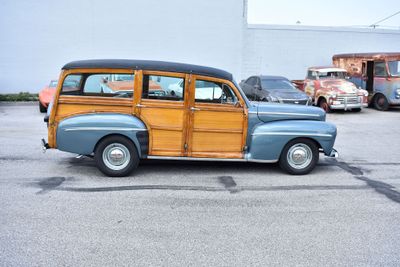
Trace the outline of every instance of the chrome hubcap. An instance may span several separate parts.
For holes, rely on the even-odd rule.
[[[301,169],[305,168],[311,163],[312,159],[312,152],[310,147],[305,144],[301,143],[292,146],[288,151],[287,156],[287,160],[290,166],[296,169]]]
[[[119,143],[112,143],[105,148],[103,152],[103,161],[105,165],[109,168],[113,170],[119,170],[123,169],[129,164],[130,158],[130,153],[127,147]]]

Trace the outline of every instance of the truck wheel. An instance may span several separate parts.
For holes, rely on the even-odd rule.
[[[319,102],[319,107],[323,109],[326,113],[331,113],[331,110],[327,102],[323,97]]]
[[[298,175],[302,175],[307,174],[314,169],[319,159],[319,151],[317,146],[314,141],[307,139],[303,138],[299,138],[293,140],[286,144],[282,152],[280,157],[279,164],[282,169],[290,174]]]
[[[100,171],[106,175],[112,177],[120,177],[129,175],[133,170],[137,168],[139,161],[138,154],[135,145],[131,141],[126,138],[122,136],[111,136],[102,140],[97,146],[94,153],[94,158],[97,166]]]
[[[41,104],[40,100],[39,102],[39,110],[41,113],[45,113],[47,110],[47,108]]]
[[[378,110],[383,111],[387,111],[389,107],[389,104],[385,96],[381,94],[379,94],[374,97],[374,107]]]

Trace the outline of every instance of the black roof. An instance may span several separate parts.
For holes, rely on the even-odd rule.
[[[258,76],[263,80],[288,80],[288,78],[281,76],[264,75],[263,75]]]
[[[220,78],[232,81],[232,74],[223,70],[218,69],[209,67],[188,64],[180,63],[169,62],[159,61],[141,60],[119,59],[98,59],[94,60],[85,60],[75,61],[65,64],[62,69],[66,70],[70,69],[87,68],[111,68],[134,69],[146,70],[165,71],[176,72],[191,73],[199,75],[209,76],[213,77]]]

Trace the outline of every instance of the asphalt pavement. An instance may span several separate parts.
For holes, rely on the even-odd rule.
[[[337,159],[321,158],[315,170],[307,176],[293,176],[283,173],[276,164],[163,161],[144,161],[130,178],[109,178],[101,175],[91,158],[76,158],[74,154],[53,150],[42,153],[40,139],[47,136],[47,129],[36,103],[0,104],[0,266],[282,266],[400,266],[400,108],[382,112],[367,108],[359,113],[349,112],[337,112],[327,115],[327,120],[338,125],[338,135],[335,147],[341,156]]]

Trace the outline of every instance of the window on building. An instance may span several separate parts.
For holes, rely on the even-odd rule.
[[[174,77],[169,76],[147,75],[143,75],[143,84],[142,99],[158,99],[163,100],[182,101],[184,96],[184,78]]]

